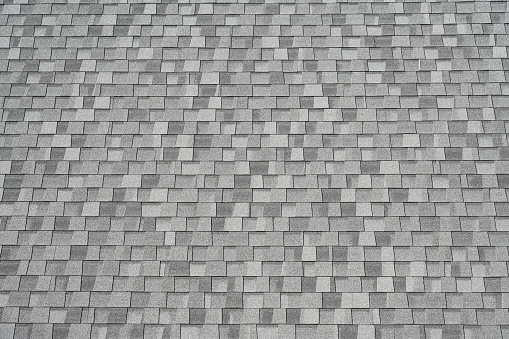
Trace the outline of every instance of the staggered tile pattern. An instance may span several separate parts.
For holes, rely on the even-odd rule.
[[[411,2],[283,1],[276,3],[229,1],[188,3],[173,1],[102,1],[4,0],[0,8],[0,183],[0,338],[365,338],[509,338],[509,202],[509,150],[508,146],[509,110],[508,6],[506,1]]]

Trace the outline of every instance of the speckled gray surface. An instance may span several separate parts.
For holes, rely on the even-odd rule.
[[[508,141],[509,109],[508,6],[506,1],[393,2],[301,1],[228,1],[189,3],[173,1],[100,1],[4,0],[0,8],[0,339],[89,338],[448,338],[509,338],[509,202],[509,154]]]

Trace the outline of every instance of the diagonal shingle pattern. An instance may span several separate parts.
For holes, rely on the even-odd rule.
[[[426,339],[509,338],[509,149],[508,145],[509,111],[508,3],[504,1],[294,1],[60,0],[2,0],[0,16],[0,339],[90,338],[421,338]]]

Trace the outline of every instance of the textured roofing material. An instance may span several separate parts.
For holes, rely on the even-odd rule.
[[[328,338],[474,338],[509,339],[509,149],[508,145],[509,111],[508,3],[504,1],[453,1],[433,2],[387,1],[259,1],[229,0],[214,2],[154,1],[99,1],[4,0],[0,12],[0,339],[185,338]]]

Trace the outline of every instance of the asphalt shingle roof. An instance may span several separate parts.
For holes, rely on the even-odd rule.
[[[3,0],[0,13],[0,339],[185,338],[381,338],[474,338],[509,339],[509,138],[509,112],[508,1],[274,1],[99,1]]]

